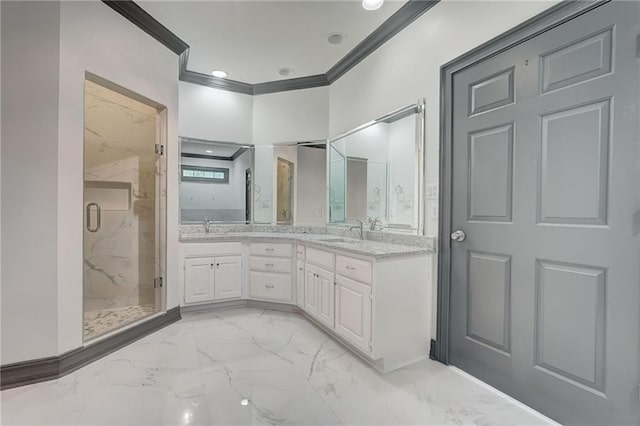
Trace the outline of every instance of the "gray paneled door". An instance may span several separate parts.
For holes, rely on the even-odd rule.
[[[462,230],[467,236],[453,235],[451,258],[451,362],[564,424],[639,424],[640,252],[640,172],[639,102],[640,66],[635,39],[640,31],[640,2],[634,1],[608,3],[453,75],[453,139],[452,230]]]

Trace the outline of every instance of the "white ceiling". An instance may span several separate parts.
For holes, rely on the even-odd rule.
[[[184,153],[229,157],[241,148],[240,146],[225,144],[218,144],[214,142],[204,142],[184,141],[181,146],[181,152]],[[207,151],[213,151],[211,152],[205,152]]]
[[[217,69],[226,70],[229,79],[255,84],[263,82],[325,73],[330,68],[403,5],[405,0],[386,0],[383,6],[376,11],[367,11],[363,9],[359,0],[323,1],[304,0],[272,1],[265,0],[253,1],[150,1],[140,0],[138,4],[190,46],[188,70],[208,74]],[[335,31],[343,33],[347,36],[342,44],[332,45],[327,42],[327,36]],[[284,67],[291,68],[295,73],[287,78],[277,72]]]

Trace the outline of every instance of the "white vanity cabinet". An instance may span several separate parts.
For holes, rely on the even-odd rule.
[[[371,343],[372,302],[371,298],[372,294],[370,285],[364,284],[338,275],[336,276],[335,305],[335,331],[344,338],[356,346],[361,350],[368,353],[372,350]]]
[[[227,256],[215,258],[214,275],[214,299],[219,300],[236,298],[240,298],[242,294],[242,256]]]
[[[305,303],[305,310],[330,328],[334,328],[334,273],[311,264],[306,264]]]
[[[388,372],[427,358],[431,328],[432,290],[429,283],[433,273],[433,257],[425,252],[401,254],[368,256],[315,243],[282,239],[276,242],[245,241],[241,242],[189,243],[180,244],[184,270],[182,276],[183,300],[186,305],[194,305],[248,299],[247,305],[277,303],[274,307],[282,309],[284,304],[290,305],[290,309],[303,312],[305,316],[382,372]]]
[[[336,332],[359,349],[367,353],[371,352],[371,279],[372,263],[365,261],[348,257],[331,252],[308,247],[306,251],[306,276],[305,311]],[[340,273],[362,281],[360,282],[339,275]]]
[[[379,259],[347,254],[338,250],[332,251],[306,246],[304,310],[306,314],[350,346],[358,351],[381,371],[387,372],[426,358],[428,354],[428,342],[430,334],[430,319],[428,315],[431,301],[425,281],[415,277],[427,277],[431,272],[430,257],[424,255]]]
[[[183,296],[184,302],[188,304],[233,299],[242,297],[243,268],[242,255],[242,246],[238,243],[194,243],[183,245]]]
[[[296,302],[297,306],[303,309],[305,304],[305,247],[298,244],[296,247]]]
[[[185,302],[188,303],[202,302],[214,300],[215,294],[215,288],[214,281],[215,277],[213,267],[214,258],[194,258],[185,260]]]
[[[292,278],[292,243],[257,243],[251,242],[249,245],[250,263],[249,284],[249,296],[252,298],[285,303],[292,303],[293,299]]]

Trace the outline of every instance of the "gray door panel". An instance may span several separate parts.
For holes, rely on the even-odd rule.
[[[519,45],[453,75],[453,129],[452,230],[463,229],[467,239],[451,244],[451,362],[564,424],[639,424],[640,266],[640,149],[638,126],[640,122],[640,61],[636,56],[636,38],[640,30],[640,2],[610,2]]]

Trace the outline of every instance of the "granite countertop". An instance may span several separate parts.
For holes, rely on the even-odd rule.
[[[262,241],[293,240],[322,248],[328,248],[376,258],[375,259],[429,254],[434,251],[424,247],[394,244],[390,243],[348,238],[327,234],[281,233],[259,232],[225,232],[223,233],[210,233],[184,234],[179,240],[183,243],[233,241]]]

